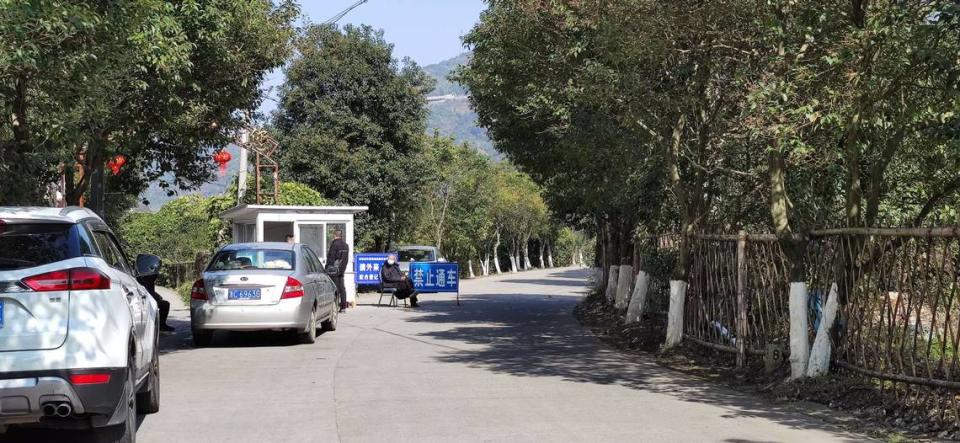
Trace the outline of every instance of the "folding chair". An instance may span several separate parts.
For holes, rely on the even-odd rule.
[[[396,292],[399,287],[399,283],[385,283],[383,274],[381,269],[380,277],[380,281],[379,290],[380,298],[378,301],[378,306],[382,305],[382,300],[388,293],[390,296],[390,298],[388,306],[398,307],[398,300],[395,295]],[[407,299],[403,299],[404,305],[406,307],[408,306]]]

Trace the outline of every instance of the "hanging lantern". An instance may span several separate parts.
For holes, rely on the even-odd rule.
[[[111,171],[113,175],[118,175],[122,167],[126,164],[127,160],[125,156],[119,153],[107,162],[107,166]]]
[[[232,156],[229,152],[225,150],[221,150],[213,154],[213,160],[218,164],[219,168],[219,175],[222,177],[226,175],[227,168],[228,164],[232,158]]]

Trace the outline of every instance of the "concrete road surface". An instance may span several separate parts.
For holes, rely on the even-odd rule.
[[[339,331],[322,335],[315,345],[292,345],[281,335],[268,333],[219,335],[211,349],[193,349],[188,340],[188,313],[181,308],[173,313],[179,333],[163,339],[161,413],[143,418],[138,435],[141,442],[423,442],[497,441],[522,442],[562,441],[791,442],[861,441],[865,438],[840,432],[817,420],[770,403],[706,383],[607,348],[577,324],[571,312],[585,290],[586,270],[563,269],[529,272],[463,282],[462,306],[457,308],[453,295],[425,295],[422,310],[376,307],[377,294],[361,295],[361,306],[341,316]]]

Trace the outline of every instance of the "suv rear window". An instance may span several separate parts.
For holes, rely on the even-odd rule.
[[[27,268],[43,265],[81,256],[78,244],[78,235],[76,231],[76,225],[63,223],[0,223],[0,271]]]
[[[245,249],[237,250],[221,251],[215,256],[207,270],[212,271],[253,270],[293,270],[295,264],[293,251],[287,250]]]

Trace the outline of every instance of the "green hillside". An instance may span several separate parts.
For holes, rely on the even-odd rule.
[[[439,132],[440,135],[453,137],[459,142],[467,142],[473,145],[492,158],[499,158],[499,154],[495,150],[485,131],[477,125],[477,116],[470,107],[466,89],[460,85],[449,80],[448,76],[459,66],[469,61],[470,53],[465,53],[458,56],[423,68],[426,72],[437,80],[437,86],[430,97],[453,96],[439,100],[435,99],[429,103],[430,113],[428,120],[428,133]]]

